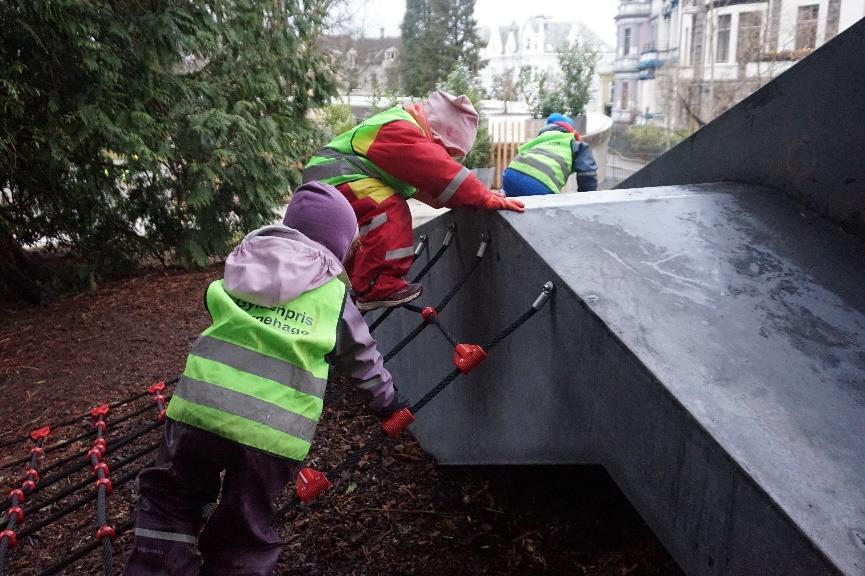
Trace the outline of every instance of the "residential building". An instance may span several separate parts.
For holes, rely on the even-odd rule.
[[[621,0],[616,18],[618,33],[614,72],[612,117],[618,123],[658,123],[674,129],[696,129],[726,110],[865,15],[865,2],[861,0]]]
[[[378,38],[354,37],[347,35],[326,36],[321,39],[322,45],[333,57],[336,70],[344,89],[349,89],[367,93],[371,92],[376,85],[381,89],[398,87],[398,59],[402,43],[401,37],[385,37],[383,27]]]
[[[481,29],[481,35],[486,45],[480,56],[488,63],[479,76],[486,89],[492,91],[495,77],[507,72],[513,74],[515,79],[522,66],[529,66],[538,71],[546,72],[551,78],[559,76],[558,54],[562,48],[576,41],[598,52],[600,56],[594,84],[593,99],[588,108],[590,111],[603,113],[607,101],[603,99],[606,92],[606,86],[601,84],[601,76],[612,72],[613,49],[594,32],[582,23],[556,20],[548,17],[536,16],[525,21],[519,25],[515,23],[508,26]]]

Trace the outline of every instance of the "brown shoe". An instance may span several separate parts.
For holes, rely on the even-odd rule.
[[[363,311],[368,311],[380,308],[388,308],[401,306],[415,299],[421,295],[423,289],[421,285],[416,283],[408,283],[405,287],[387,296],[374,300],[367,301],[359,299],[356,303],[358,310]]]

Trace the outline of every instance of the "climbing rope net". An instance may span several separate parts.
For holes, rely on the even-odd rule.
[[[44,529],[87,507],[91,509],[95,529],[64,557],[31,574],[46,576],[56,574],[99,548],[101,552],[104,576],[114,576],[113,555],[115,543],[134,526],[131,518],[115,526],[109,520],[109,502],[112,492],[134,480],[142,469],[153,464],[152,457],[161,440],[146,437],[164,423],[171,390],[179,377],[150,385],[139,393],[119,401],[94,407],[86,413],[34,429],[28,436],[4,442],[0,448],[20,447],[28,455],[0,463],[0,471],[8,475],[17,467],[24,467],[20,483],[10,490],[0,506],[6,512],[0,515],[0,576],[6,576],[10,553]],[[439,316],[466,283],[484,259],[491,237],[483,233],[473,262],[454,287],[433,307],[403,306],[407,311],[419,314],[421,322],[384,355],[384,362],[392,360],[429,326],[433,326],[454,348],[453,369],[414,403],[401,409],[382,422],[380,431],[369,441],[350,453],[326,474],[309,467],[302,468],[297,477],[291,499],[276,512],[276,522],[283,520],[288,512],[300,504],[321,505],[326,503],[318,498],[331,486],[330,478],[336,478],[355,467],[364,455],[384,443],[398,438],[419,412],[441,392],[462,375],[467,374],[486,359],[489,352],[544,307],[554,289],[552,282],[547,282],[538,296],[527,310],[483,344],[460,343],[442,323]],[[441,245],[411,281],[420,282],[453,244],[456,228],[452,223],[447,229]],[[82,424],[87,429],[55,443],[48,442],[56,431]],[[325,404],[331,404],[347,392],[347,386],[330,384],[325,397]],[[396,309],[390,308],[382,312],[369,326],[373,333]],[[414,252],[415,263],[428,247],[428,236],[421,235]],[[91,442],[86,449],[72,449],[81,442]],[[45,463],[53,453],[59,455],[49,463]]]

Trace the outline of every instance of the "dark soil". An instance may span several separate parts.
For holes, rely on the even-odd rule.
[[[284,520],[286,544],[277,573],[344,575],[388,574],[459,575],[502,574],[551,574],[617,576],[679,575],[683,574],[603,470],[595,467],[441,468],[406,434],[399,443],[390,442],[368,454],[355,471],[338,480],[320,505],[293,507]],[[2,466],[27,454],[30,443],[16,440],[38,426],[81,414],[96,404],[120,400],[142,392],[152,382],[179,374],[191,344],[209,321],[201,303],[204,287],[221,272],[221,267],[199,272],[150,273],[106,284],[98,290],[37,307],[4,309],[0,329],[0,447],[0,485],[4,490],[17,486],[26,465]],[[60,560],[72,549],[91,541],[95,520],[94,504],[90,503],[21,541],[9,554],[8,574],[34,574]],[[326,408],[312,454],[312,467],[326,471],[377,432],[377,421],[364,413],[358,397],[337,392]],[[116,462],[159,441],[158,429],[107,456],[117,486],[107,503],[111,522],[118,526],[128,519],[134,502],[133,473],[151,457],[147,455],[115,470]],[[144,397],[114,410],[109,419],[109,438],[118,438],[152,422],[155,410]],[[89,478],[80,457],[70,461],[75,473],[30,497],[29,506]],[[61,574],[102,573],[99,552],[67,564]],[[93,492],[91,484],[25,520],[24,529],[67,504]],[[88,438],[45,455],[40,468],[88,448]],[[47,446],[88,430],[86,417],[53,432]],[[114,543],[114,568],[119,571],[132,537],[127,532]],[[119,424],[117,419],[140,410],[144,413]],[[43,482],[60,471],[60,467],[43,475]]]

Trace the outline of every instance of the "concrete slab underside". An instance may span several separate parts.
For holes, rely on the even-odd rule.
[[[555,281],[558,291],[550,306],[492,352],[486,363],[442,393],[426,408],[412,428],[422,445],[445,464],[600,463],[605,467],[688,574],[865,574],[865,248],[771,190],[734,184],[713,184],[600,192],[530,199],[526,214],[447,213],[417,230],[430,233],[434,250],[448,222],[457,221],[457,241],[427,279],[422,304],[435,304],[471,264],[482,230],[494,238],[486,259],[440,319],[462,341],[482,343],[529,307],[546,280]],[[436,330],[430,328],[389,364],[404,395],[414,401],[451,370],[452,349]],[[376,334],[385,351],[417,323],[417,316],[400,310]]]

